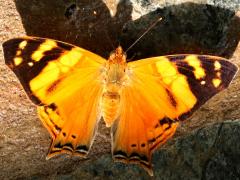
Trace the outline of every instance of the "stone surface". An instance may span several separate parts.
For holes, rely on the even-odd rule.
[[[177,180],[182,179],[186,180],[201,179],[230,179],[235,180],[240,177],[240,159],[238,158],[240,155],[240,144],[236,143],[240,137],[240,120],[236,120],[234,121],[226,121],[222,123],[211,125],[195,131],[183,137],[176,139],[174,143],[166,148],[163,148],[156,152],[153,159],[155,174],[156,179],[164,179],[162,180],[175,179]],[[61,179],[67,178],[72,179],[84,178],[89,179],[107,179],[105,178],[114,179],[132,179],[138,177],[141,179],[149,179],[149,176],[139,168],[132,166],[128,166],[117,163],[113,163],[110,156],[106,155],[93,162],[91,161],[82,164],[78,167],[70,174],[59,175],[58,178]]]
[[[240,14],[238,1],[184,0],[169,0],[159,1],[137,0],[127,1],[99,0],[63,0],[59,1],[49,0],[34,1],[30,0],[0,0],[0,42],[17,36],[28,35],[52,38],[72,43],[92,51],[106,57],[119,43],[126,49],[160,16],[164,19],[159,23],[128,52],[128,57],[132,60],[152,56],[177,53],[201,53],[219,55],[226,57],[240,66]],[[90,179],[116,178],[123,179],[138,177],[142,179],[149,179],[148,175],[142,169],[132,165],[128,166],[118,163],[113,163],[110,153],[110,139],[109,130],[101,123],[100,129],[88,159],[83,160],[75,157],[62,156],[46,161],[45,157],[50,141],[48,133],[42,126],[37,117],[35,108],[27,98],[19,82],[10,70],[5,67],[1,49],[0,56],[0,179],[77,179],[81,178]],[[239,110],[240,104],[240,78],[238,74],[229,89],[216,96],[194,114],[192,118],[184,122],[173,139],[153,155],[154,170],[156,179],[226,179],[237,179],[239,175],[239,142],[240,114]]]

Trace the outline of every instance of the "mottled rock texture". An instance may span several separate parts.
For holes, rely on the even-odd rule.
[[[219,1],[207,0],[131,0],[118,1],[108,0],[56,0],[0,0],[0,42],[17,36],[28,35],[46,37],[60,40],[75,44],[105,57],[120,43],[126,50],[153,22],[160,17],[164,18],[127,53],[130,60],[167,54],[184,53],[212,54],[223,56],[240,66],[240,12],[238,0],[223,0]],[[62,156],[46,161],[45,157],[50,141],[49,135],[38,120],[35,108],[27,98],[19,82],[10,70],[5,66],[1,48],[0,56],[0,179],[115,179],[135,179],[150,179],[144,170],[133,165],[128,166],[118,163],[113,163],[110,153],[110,138],[109,131],[102,122],[94,144],[88,159],[83,160],[76,157]],[[184,121],[173,139],[153,155],[155,179],[239,179],[240,173],[240,162],[239,158],[240,152],[239,142],[240,136],[240,78],[238,74],[229,89],[214,97],[188,120]]]
[[[236,143],[240,137],[240,120],[234,121],[227,121],[202,128],[176,140],[173,144],[156,152],[153,159],[156,179],[183,179],[187,180],[198,179],[205,179],[209,180],[214,179],[238,179],[240,176],[240,152],[240,144]],[[106,155],[93,162],[88,162],[82,164],[70,174],[60,175],[59,178],[79,179],[80,177],[89,179],[98,178],[103,179],[107,178],[114,179],[112,178],[123,179],[134,179],[135,177],[139,177],[139,179],[150,179],[148,175],[139,168],[131,166],[128,167],[118,163],[113,164],[110,156]]]

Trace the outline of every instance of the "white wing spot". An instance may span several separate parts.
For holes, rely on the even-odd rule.
[[[34,64],[33,62],[28,62],[28,64],[31,68]]]
[[[214,70],[217,71],[221,69],[221,63],[220,65],[219,61],[215,61],[214,64]]]

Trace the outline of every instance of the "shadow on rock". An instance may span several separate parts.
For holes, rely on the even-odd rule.
[[[132,48],[128,51],[128,57],[132,60],[149,57],[169,54],[186,53],[211,54],[222,56],[229,58],[234,51],[240,38],[240,19],[234,16],[235,12],[231,10],[209,5],[189,3],[169,6],[149,13],[134,21],[130,20],[133,7],[130,1],[126,0],[122,0],[118,5],[116,14],[112,17],[109,9],[101,0],[93,1],[82,1],[78,0],[74,1],[69,0],[63,1],[44,0],[40,1],[24,0],[15,0],[17,8],[21,16],[24,27],[28,35],[52,38],[71,43],[77,45],[94,52],[106,58],[115,47],[120,43],[126,49],[153,23],[160,17],[164,18]]]
[[[234,15],[235,13],[230,10],[208,5],[189,3],[185,3],[178,5],[174,5],[159,9],[146,15],[135,21],[127,23],[123,29],[122,40],[124,47],[128,47],[133,41],[137,39],[142,32],[154,21],[159,17],[164,18],[150,33],[146,34],[136,46],[130,50],[128,54],[133,55],[135,54],[136,59],[162,55],[187,53],[208,54],[217,55],[229,58],[235,50],[240,38],[240,19]]]
[[[107,58],[109,54],[118,44],[118,38],[121,33],[123,25],[127,22],[131,20],[132,6],[128,0],[121,1],[118,5],[116,14],[112,17],[108,8],[101,0],[75,0],[77,1],[63,0],[58,1],[52,0],[43,0],[39,1],[25,0],[15,0],[16,7],[21,16],[24,27],[26,31],[27,35],[45,37],[51,38],[71,43],[77,45],[94,52],[102,56]]]

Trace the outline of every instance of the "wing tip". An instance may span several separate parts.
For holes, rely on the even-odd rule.
[[[81,151],[77,151],[73,149],[68,148],[64,146],[64,147],[57,149],[53,149],[55,148],[50,147],[50,149],[46,157],[46,160],[48,160],[56,156],[64,154],[71,156],[77,156],[83,158],[87,158],[88,152],[87,150],[87,152],[83,151],[85,152]]]
[[[25,37],[16,37],[18,38],[13,38],[8,40],[4,42],[3,42],[2,46],[4,58],[5,60],[5,64],[12,69],[14,68],[14,65],[13,60],[16,55],[16,53],[19,48],[19,44],[25,39],[27,38]]]
[[[153,176],[154,175],[150,158],[145,156],[141,156],[137,153],[132,153],[129,157],[125,152],[121,151],[116,151],[118,152],[113,153],[113,159],[115,162],[119,162],[127,164],[134,164],[139,165],[151,176]]]

